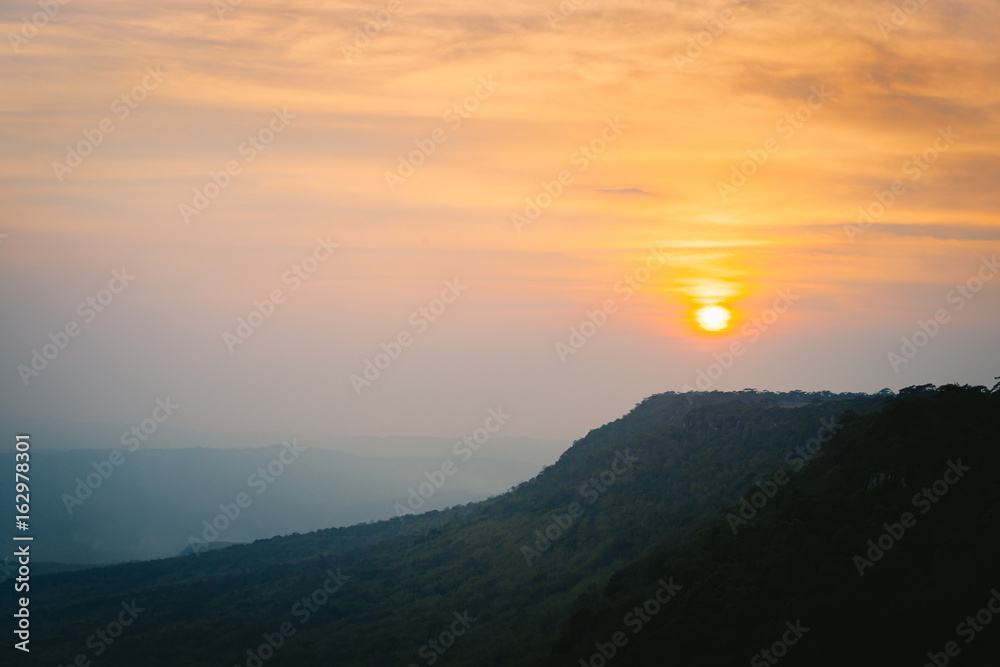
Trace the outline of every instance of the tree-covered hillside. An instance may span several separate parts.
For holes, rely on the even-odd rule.
[[[79,654],[105,665],[254,665],[263,656],[267,665],[535,665],[545,661],[555,643],[569,616],[587,600],[598,600],[611,576],[659,547],[679,547],[699,530],[717,522],[720,508],[737,502],[750,483],[787,466],[799,467],[810,450],[822,451],[843,415],[862,414],[881,408],[889,396],[746,392],[660,395],[647,399],[626,416],[589,433],[536,478],[503,495],[481,503],[384,522],[271,539],[200,555],[45,576],[32,581],[34,628],[32,657],[40,664],[70,664]],[[144,610],[112,644],[90,637],[116,620],[123,604],[133,602]]]
[[[877,414],[845,415],[843,428],[815,460],[796,476],[789,468],[785,485],[747,487],[744,496],[762,508],[739,503],[723,509],[716,524],[683,546],[666,545],[615,574],[601,593],[580,596],[568,615],[548,665],[576,666],[604,650],[617,664],[698,666],[735,665],[851,665],[996,665],[1000,649],[1000,625],[988,623],[1000,606],[1000,542],[995,535],[1000,519],[1000,392],[980,387],[911,387]],[[664,579],[682,587],[667,604],[648,604]],[[638,606],[643,614],[659,606],[646,624],[624,623]],[[619,630],[619,646],[608,643]]]

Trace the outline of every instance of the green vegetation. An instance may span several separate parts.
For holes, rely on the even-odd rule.
[[[882,664],[901,664],[898,654],[917,664],[925,651],[940,650],[959,620],[980,608],[995,585],[996,548],[988,538],[998,518],[997,453],[1000,394],[972,387],[922,387],[891,395],[742,392],[655,395],[624,417],[591,432],[534,479],[488,501],[401,519],[259,541],[193,556],[42,576],[32,582],[34,629],[31,658],[41,664],[70,664],[79,652],[95,659],[85,640],[113,620],[123,600],[147,609],[94,663],[104,665],[247,665],[248,654],[288,621],[295,631],[264,665],[430,665],[452,665],[577,665],[622,626],[624,615],[670,577],[683,588],[637,635],[628,630],[629,642],[609,664],[741,665],[780,636],[785,622],[801,618],[810,631],[783,659],[788,664],[864,664],[878,654]],[[851,558],[908,509],[916,514],[916,525],[861,578]],[[957,457],[973,468],[923,516],[911,505],[912,494],[938,478]],[[780,470],[788,478],[735,536],[727,517]],[[466,610],[477,621],[440,657],[426,646]],[[348,580],[303,620],[302,601],[339,570]],[[802,468],[800,452],[815,437],[819,454]],[[821,434],[834,420],[844,423],[831,441]],[[987,650],[989,631],[967,650]],[[872,654],[870,642],[888,648]]]
[[[548,664],[575,665],[595,652],[594,641],[606,642],[621,625],[624,615],[647,600],[661,578],[671,577],[684,588],[637,634],[628,631],[628,643],[613,657],[617,665],[712,665],[743,664],[781,638],[788,622],[800,621],[810,630],[780,659],[781,665],[923,665],[949,641],[957,642],[961,654],[952,664],[995,665],[1000,643],[1000,627],[987,627],[970,642],[956,634],[956,625],[983,608],[1000,581],[1000,542],[995,535],[1000,516],[1000,486],[997,475],[1000,462],[1000,393],[979,387],[922,387],[906,389],[880,413],[845,416],[845,425],[821,456],[774,495],[754,520],[734,534],[724,518],[680,548],[664,546],[615,574],[600,595],[582,596],[569,614]],[[909,512],[911,528],[900,524],[902,514]],[[870,540],[889,549],[871,550]]]

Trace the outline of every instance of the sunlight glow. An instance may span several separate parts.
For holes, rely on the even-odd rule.
[[[696,321],[702,328],[708,331],[720,331],[724,329],[728,326],[731,314],[726,308],[716,305],[709,305],[698,310],[696,314]]]

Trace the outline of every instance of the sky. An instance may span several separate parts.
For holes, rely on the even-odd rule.
[[[137,423],[154,415],[176,428],[366,435],[462,436],[502,409],[502,434],[577,439],[655,392],[707,389],[875,391],[931,382],[989,384],[999,372],[1000,135],[1000,6],[987,0],[880,2],[648,2],[636,0],[291,2],[202,0],[163,4],[76,0],[48,5],[14,0],[0,6],[0,326],[0,418]]]

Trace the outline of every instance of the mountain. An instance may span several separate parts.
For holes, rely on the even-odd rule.
[[[189,545],[178,555],[183,556],[197,555],[210,551],[227,548],[236,545],[236,543],[217,541],[203,545]]]
[[[842,430],[800,474],[788,470],[785,485],[749,487],[742,502],[723,509],[716,524],[685,545],[664,545],[613,575],[604,589],[580,597],[569,611],[547,665],[576,665],[598,654],[628,665],[676,665],[774,664],[780,657],[781,665],[996,665],[1000,650],[1000,628],[986,628],[1000,607],[1000,542],[995,535],[1000,519],[1000,391],[988,392],[982,387],[910,387],[878,413],[845,415]],[[664,582],[683,587],[663,606],[654,601]],[[620,647],[610,640],[619,631]]]
[[[194,556],[42,576],[33,581],[39,660],[66,661],[80,653],[109,665],[231,665],[410,664],[499,665],[579,664],[622,625],[622,600],[645,600],[659,578],[683,586],[657,617],[687,651],[666,653],[658,631],[645,631],[623,649],[637,652],[620,664],[671,656],[671,664],[723,664],[732,656],[745,663],[755,652],[739,653],[790,618],[755,613],[752,604],[762,601],[781,611],[800,599],[784,596],[799,580],[841,565],[832,558],[813,563],[813,571],[785,554],[802,532],[803,516],[770,523],[781,507],[803,501],[801,512],[816,511],[824,525],[808,544],[815,549],[847,548],[870,527],[840,508],[846,499],[880,517],[898,479],[924,480],[928,460],[979,453],[984,441],[996,442],[996,396],[981,388],[944,388],[890,395],[741,392],[655,395],[636,406],[628,415],[589,433],[534,479],[488,501],[388,521],[269,539]],[[114,644],[87,648],[89,636],[115,619],[125,603],[144,609]],[[730,516],[771,481],[779,491],[733,536]],[[698,635],[706,642],[685,641],[684,611],[690,604],[702,615]],[[961,416],[965,446],[930,437]],[[996,461],[981,457],[981,477],[967,477],[969,493],[979,493]],[[963,535],[976,526],[953,520],[939,529]],[[729,559],[737,542],[751,549],[733,564]],[[733,627],[711,623],[721,617],[744,623]],[[753,572],[774,573],[774,578],[753,582]],[[923,428],[919,451],[909,449]],[[904,420],[922,417],[915,428]]]
[[[165,422],[140,441],[139,449],[259,449],[279,442],[295,440],[301,446],[312,449],[351,454],[361,457],[419,459],[438,459],[451,455],[456,438],[409,436],[336,436],[288,432],[199,430],[176,428]],[[0,419],[0,451],[13,451],[10,445],[19,433],[32,434],[32,450],[47,453],[73,450],[103,450],[125,447],[135,437],[129,434],[135,425],[113,422],[85,422],[47,418],[31,419]],[[568,440],[506,436],[499,433],[489,438],[488,458],[511,462],[536,464],[540,467],[553,463],[570,444]]]
[[[480,453],[466,461],[449,452],[461,471],[427,497],[408,502],[410,488],[417,489],[442,466],[444,458],[375,458],[316,449],[276,445],[249,449],[171,449],[32,451],[32,524],[38,560],[83,564],[101,564],[175,556],[191,546],[192,535],[209,547],[216,541],[239,542],[395,517],[397,502],[409,513],[411,505],[421,504],[417,511],[437,509],[494,496],[531,477],[541,469],[541,464],[486,458],[503,450],[503,441],[489,442]],[[234,520],[219,519],[220,531],[205,526],[231,505],[244,493],[247,505]],[[0,496],[13,497],[13,478],[0,477]],[[9,470],[13,467],[13,453],[0,455]]]

